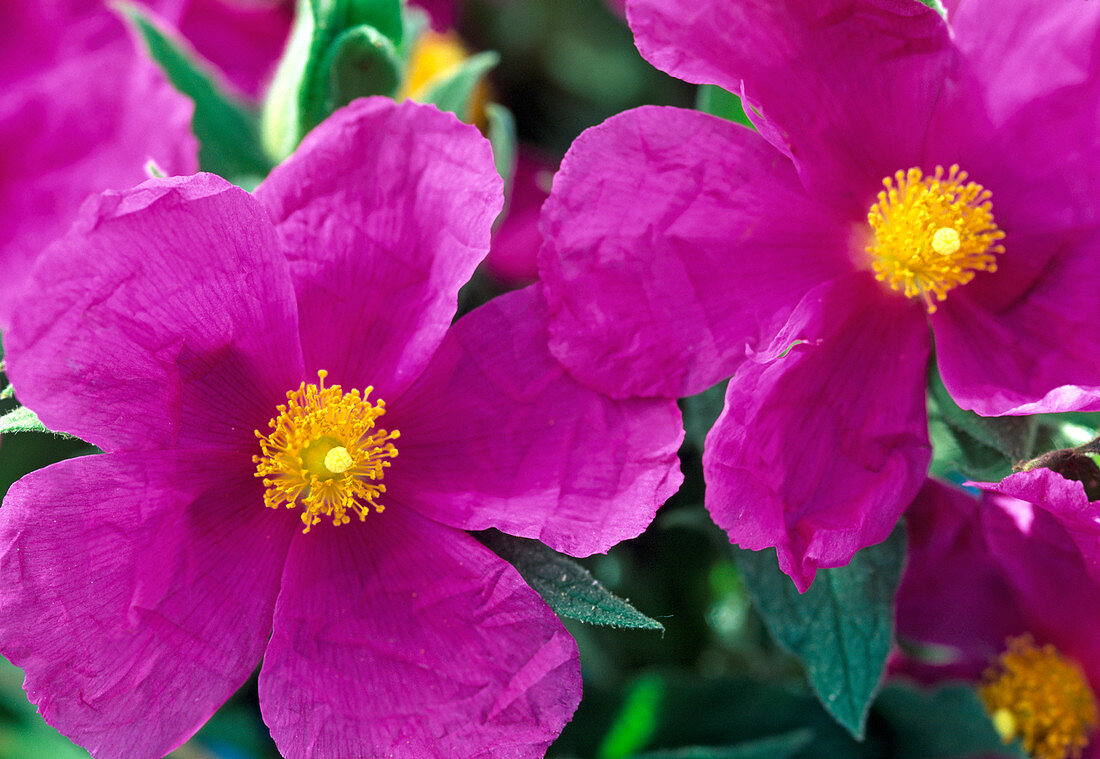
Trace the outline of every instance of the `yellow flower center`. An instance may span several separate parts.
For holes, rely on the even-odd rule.
[[[384,507],[376,501],[385,490],[381,480],[397,450],[391,441],[399,437],[399,431],[373,430],[376,419],[385,413],[384,400],[371,404],[366,400],[373,388],[367,387],[361,396],[357,389],[344,394],[340,385],[325,387],[326,371],[321,370],[318,385],[302,383],[298,389],[287,392],[287,404],[278,406],[278,415],[269,422],[270,431],[266,436],[257,430],[262,454],[252,457],[257,466],[256,477],[263,478],[265,506],[272,508],[301,506],[305,533],[325,516],[330,517],[334,525],[347,524],[350,520],[349,511],[354,511],[363,522],[371,508],[380,513]]]
[[[1026,750],[1036,759],[1079,759],[1097,723],[1097,707],[1094,695],[1082,670],[1074,663],[1066,659],[1050,644],[1038,648],[1030,636],[1026,635],[1009,640],[1008,650],[984,673],[980,696],[992,718],[994,726],[1006,743],[1019,736]]]
[[[874,243],[866,247],[876,278],[908,296],[923,298],[930,314],[937,309],[931,296],[942,302],[951,289],[970,282],[978,271],[995,272],[996,255],[1005,251],[999,242],[1006,235],[994,224],[990,192],[977,183],[967,182],[968,174],[954,164],[945,177],[943,168],[939,165],[932,176],[924,176],[918,167],[883,179],[884,188],[867,216],[875,235]]]

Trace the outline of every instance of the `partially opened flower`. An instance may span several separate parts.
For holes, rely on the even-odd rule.
[[[495,527],[582,556],[639,533],[678,484],[679,413],[670,401],[612,401],[572,381],[546,351],[546,310],[537,287],[496,299],[452,324],[458,290],[486,253],[502,190],[487,143],[475,129],[432,107],[379,98],[357,101],[319,126],[252,196],[212,175],[154,181],[89,202],[74,230],[45,255],[34,271],[35,308],[19,308],[6,342],[16,394],[50,426],[82,437],[106,451],[34,472],[12,487],[0,512],[0,650],[26,672],[25,688],[46,719],[98,757],[160,757],[190,736],[263,660],[259,680],[260,710],[286,757],[536,756],[556,736],[578,703],[580,684],[576,646],[559,621],[511,567],[463,531]]]
[[[723,415],[709,435],[704,462],[709,510],[735,543],[751,549],[777,546],[780,566],[804,589],[819,568],[845,564],[857,549],[884,539],[923,481],[929,454],[923,393],[932,332],[942,379],[959,405],[986,415],[1100,408],[1100,314],[1096,261],[1100,251],[1100,5],[1069,0],[959,0],[949,24],[928,6],[909,0],[631,0],[627,10],[639,49],[652,63],[677,77],[741,92],[758,132],[695,111],[650,107],[624,113],[581,135],[567,155],[544,210],[540,265],[551,309],[551,350],[580,379],[619,397],[691,395],[732,374]]]
[[[1097,695],[1100,691],[1100,640],[1095,632],[1100,623],[1100,503],[1090,503],[1081,486],[1045,468],[1011,476],[1000,483],[978,484],[989,492],[980,501],[960,490],[929,482],[909,510],[910,539],[908,564],[898,595],[898,639],[937,650],[936,662],[906,661],[905,669],[925,680],[960,677],[973,678],[996,727],[1007,740],[1018,737],[1036,759],[1099,758]]]

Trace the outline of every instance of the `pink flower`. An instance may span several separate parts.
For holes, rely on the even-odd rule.
[[[649,106],[622,114],[583,134],[568,152],[543,211],[540,268],[551,310],[551,350],[579,379],[618,397],[691,395],[732,374],[724,412],[708,438],[704,459],[708,510],[735,543],[750,549],[777,548],[780,567],[805,589],[819,567],[843,566],[859,548],[883,540],[923,482],[929,457],[925,408],[925,373],[934,334],[939,372],[957,403],[985,415],[1100,408],[1100,280],[1100,205],[1100,4],[1063,0],[965,0],[947,23],[935,11],[913,0],[631,0],[627,13],[642,55],[673,76],[742,93],[758,132],[698,112]]]
[[[1100,690],[1100,640],[1095,633],[1100,621],[1100,502],[1090,503],[1081,485],[1045,468],[1010,476],[1000,483],[976,483],[986,492],[980,501],[961,491],[928,481],[909,511],[909,560],[898,595],[897,629],[900,642],[937,651],[936,662],[905,661],[901,669],[926,681],[963,677],[981,681],[981,694],[998,728],[1006,738],[1021,737],[1032,756],[1048,759],[1082,755],[1069,750],[1076,744],[1088,759],[1100,758],[1096,697]]]
[[[25,688],[47,720],[99,757],[159,757],[185,741],[263,660],[259,680],[260,710],[286,757],[539,756],[579,702],[580,680],[576,646],[557,618],[510,566],[464,532],[492,527],[580,556],[640,533],[678,484],[679,415],[671,401],[612,401],[573,381],[546,351],[547,314],[540,290],[532,287],[492,301],[452,324],[458,290],[485,256],[502,198],[488,143],[473,128],[431,107],[372,97],[331,116],[251,195],[211,175],[153,181],[88,202],[74,230],[41,258],[34,275],[34,307],[18,308],[6,339],[11,377],[21,400],[52,427],[84,438],[106,452],[35,471],[11,488],[0,511],[0,650],[27,673]]]

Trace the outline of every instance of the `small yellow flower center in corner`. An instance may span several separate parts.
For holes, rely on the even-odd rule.
[[[942,302],[950,290],[971,281],[978,271],[996,272],[996,255],[1005,252],[1000,242],[1006,235],[994,224],[990,192],[977,183],[967,181],[967,173],[954,164],[947,173],[939,165],[932,176],[924,176],[918,167],[883,179],[884,189],[869,212],[868,221],[875,234],[874,243],[866,247],[876,278],[908,296],[922,298],[930,314],[937,309],[933,297]]]
[[[373,388],[367,387],[361,396],[357,389],[344,394],[340,385],[325,387],[326,371],[321,370],[318,385],[302,383],[298,389],[287,392],[287,404],[277,407],[278,414],[269,423],[270,431],[266,436],[257,430],[262,454],[252,457],[257,466],[256,477],[263,478],[265,507],[273,508],[302,506],[306,534],[323,516],[331,518],[334,525],[350,523],[349,512],[355,512],[363,522],[371,509],[382,513],[383,507],[377,500],[386,490],[381,480],[397,450],[391,441],[399,437],[399,432],[379,429],[372,433],[376,420],[385,413],[384,400],[371,404],[366,400]]]
[[[1009,640],[1007,651],[984,673],[980,696],[990,714],[995,727],[1006,744],[1019,736],[1028,753],[1036,759],[1079,759],[1097,724],[1097,706],[1095,697],[1081,668],[1065,658],[1050,644],[1038,648],[1030,636],[1026,635]]]

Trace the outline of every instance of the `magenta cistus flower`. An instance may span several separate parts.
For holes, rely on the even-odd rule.
[[[693,83],[713,83],[740,94],[758,131],[698,112],[653,106],[626,112],[581,135],[566,157],[543,212],[540,267],[551,311],[551,351],[581,380],[619,397],[691,395],[732,374],[724,412],[708,437],[704,461],[709,511],[735,542],[749,549],[777,548],[780,566],[804,589],[819,567],[843,566],[858,548],[883,540],[923,482],[929,457],[924,394],[926,367],[934,334],[939,372],[958,404],[986,415],[1100,408],[1100,300],[1097,296],[1100,241],[1100,4],[1063,0],[962,0],[947,19],[912,0],[630,0],[627,13],[640,51],[658,68]]]
[[[908,511],[909,557],[897,600],[897,636],[911,654],[899,669],[927,682],[962,677],[974,680],[995,726],[1007,741],[1018,737],[1035,759],[1099,758],[1097,695],[1100,691],[1100,640],[1095,633],[1100,621],[1100,502],[1089,502],[1082,485],[1045,468],[1010,476],[1000,483],[975,483],[986,492],[980,501],[966,492],[928,481]],[[922,662],[917,653],[934,651],[934,659]]]
[[[43,256],[6,340],[10,373],[19,398],[50,427],[79,436],[105,451],[33,472],[11,488],[0,511],[0,651],[26,672],[25,689],[47,720],[98,757],[160,757],[187,739],[260,665],[259,705],[279,749],[289,758],[538,756],[561,730],[581,696],[577,648],[561,623],[514,569],[465,532],[492,527],[583,556],[640,533],[678,484],[679,415],[672,401],[614,401],[573,381],[546,350],[547,311],[537,286],[496,299],[453,323],[458,290],[486,254],[503,195],[488,143],[471,127],[431,107],[374,98],[355,102],[326,121],[251,195],[213,175],[157,180],[88,201],[74,229]]]

